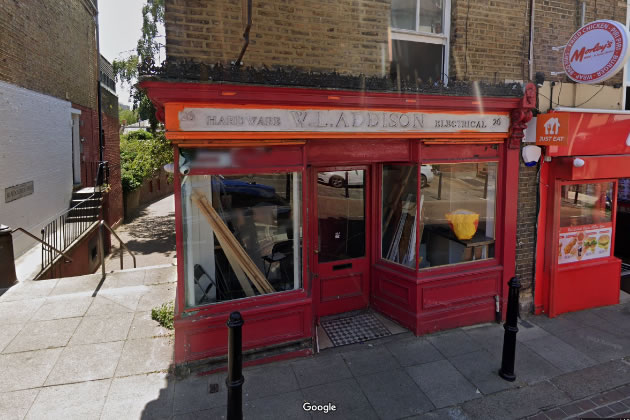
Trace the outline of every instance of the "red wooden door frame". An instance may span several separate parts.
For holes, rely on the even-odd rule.
[[[612,230],[610,238],[610,256],[591,260],[587,260],[571,263],[571,268],[587,267],[597,265],[604,265],[615,260],[615,248],[617,205],[618,183],[618,178],[612,178],[586,179],[576,180],[567,180],[555,178],[553,183],[550,213],[552,218],[551,227],[548,231],[551,236],[547,238],[547,243],[552,245],[546,247],[547,251],[545,256],[549,282],[547,287],[548,289],[546,300],[548,317],[554,317],[566,311],[558,310],[559,306],[566,306],[566,302],[571,302],[572,297],[559,295],[559,282],[562,275],[557,256],[559,251],[558,239],[560,234],[560,224],[561,190],[563,186],[613,182],[613,190],[611,199],[612,205],[612,212],[611,216]],[[572,290],[573,295],[584,293],[584,291],[576,290]],[[617,285],[613,283],[613,290],[618,289]],[[603,285],[600,287],[606,287],[610,285]],[[562,303],[557,300],[562,298]]]
[[[346,312],[368,307],[370,302],[370,273],[372,250],[372,170],[371,165],[352,165],[338,166],[322,166],[312,167],[309,172],[309,179],[311,210],[308,222],[310,233],[310,262],[312,277],[312,290],[314,313],[316,319],[323,316]],[[329,262],[319,263],[318,190],[318,172],[325,172],[340,171],[365,170],[364,201],[365,251],[363,257]],[[331,284],[329,289],[338,291],[346,295],[335,295],[324,296],[323,288],[327,285],[322,282],[334,282],[338,284]],[[333,276],[333,266],[339,266],[345,264],[352,264],[351,268],[337,270]],[[353,284],[352,278],[357,278],[359,276],[359,282]]]

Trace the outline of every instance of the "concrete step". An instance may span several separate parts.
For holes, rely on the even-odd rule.
[[[83,205],[79,207],[75,208],[74,208],[69,212],[72,213],[76,212],[82,214],[93,212],[98,212],[101,208],[101,206],[97,204],[98,205],[94,205],[96,203],[91,203],[92,205]]]
[[[100,207],[87,207],[83,208],[77,209],[72,210],[67,214],[66,219],[71,218],[98,217],[100,216]]]
[[[66,223],[90,222],[98,221],[99,219],[98,215],[90,215],[88,216],[81,216],[83,217],[75,216],[68,216],[66,219]]]
[[[102,204],[103,200],[102,198],[80,199],[74,199],[74,197],[71,201],[70,208],[74,208],[95,207],[100,207]]]
[[[78,199],[83,199],[88,198],[94,195],[96,197],[102,197],[102,193],[99,191],[98,187],[89,187],[76,191],[73,192],[72,197],[73,200]]]

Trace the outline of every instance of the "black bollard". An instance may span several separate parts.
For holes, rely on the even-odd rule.
[[[239,311],[231,312],[227,325],[229,329],[228,336],[228,374],[226,382],[228,392],[227,415],[227,420],[242,420],[243,416],[242,407],[242,386],[244,382],[244,378],[242,374],[242,325],[245,324]]]
[[[516,335],[518,331],[517,323],[519,299],[519,290],[521,286],[518,278],[514,277],[508,282],[509,290],[507,308],[506,321],[504,325],[504,338],[501,369],[499,371],[499,376],[506,380],[511,382],[516,379],[514,372],[516,344]]]

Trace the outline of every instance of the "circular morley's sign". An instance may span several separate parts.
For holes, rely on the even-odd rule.
[[[599,20],[587,24],[574,33],[565,47],[563,57],[563,67],[568,77],[574,81],[580,83],[595,84],[611,78],[624,66],[628,58],[630,35],[627,28],[621,23],[609,20]]]

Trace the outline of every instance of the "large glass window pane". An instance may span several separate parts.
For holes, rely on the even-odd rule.
[[[347,170],[344,171],[318,172],[317,207],[319,252],[318,259],[320,263],[356,258],[365,256],[365,170]]]
[[[441,80],[442,74],[443,50],[444,46],[439,44],[434,44],[396,40],[392,40],[392,59],[391,68],[392,76],[406,81],[410,83],[414,83],[419,80],[426,81],[430,80],[435,81]]]
[[[417,193],[417,166],[407,165],[384,165],[382,179],[382,235],[381,254],[382,258],[408,267],[415,268],[416,225]]]
[[[391,9],[391,28],[411,30],[416,31],[417,4],[417,0],[392,0]]]
[[[420,231],[421,243],[418,253],[420,268],[425,268],[492,258],[494,257],[497,162],[484,162],[482,163],[465,163],[430,165],[423,165],[421,173],[433,175],[426,179],[427,187],[421,187],[420,211],[421,217]]]
[[[610,244],[612,233],[612,213],[613,183],[609,182],[600,183],[578,184],[565,185],[561,187],[559,244],[558,253],[558,264],[578,262],[584,260],[606,257],[610,255]]]
[[[613,191],[613,182],[607,182],[605,183],[575,184],[561,186],[560,227],[577,226],[611,222],[612,212],[611,202]]]
[[[419,25],[418,31],[440,34],[443,32],[442,28],[443,4],[443,0],[420,0]]]
[[[216,176],[185,176],[182,185],[182,194],[186,299],[186,306],[190,307],[264,294],[301,288],[301,249],[302,231],[300,217],[301,178],[299,173]]]

